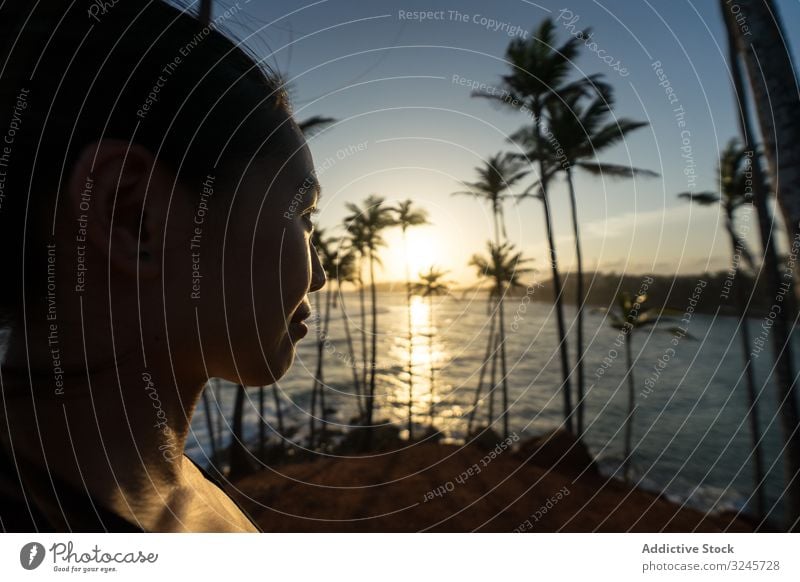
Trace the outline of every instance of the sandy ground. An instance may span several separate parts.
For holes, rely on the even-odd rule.
[[[411,532],[424,531],[457,532],[567,531],[572,532],[624,532],[753,531],[751,523],[731,516],[709,515],[677,505],[659,496],[599,475],[590,456],[566,434],[557,433],[505,447],[419,444],[363,456],[327,457],[265,469],[235,482],[232,494],[265,531],[294,532]]]

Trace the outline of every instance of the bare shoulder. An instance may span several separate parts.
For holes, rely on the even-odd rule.
[[[154,483],[146,491],[140,490],[126,493],[120,492],[120,498],[112,505],[118,513],[150,532],[252,532],[258,531],[227,494],[209,480],[190,461],[183,459],[177,481]]]
[[[181,508],[185,523],[184,531],[205,532],[257,532],[248,518],[225,492],[211,482],[191,462],[185,461],[183,469],[184,483],[176,492],[175,504]]]

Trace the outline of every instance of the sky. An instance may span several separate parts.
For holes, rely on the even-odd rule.
[[[215,16],[232,7],[221,23],[288,80],[298,120],[323,114],[338,121],[308,141],[324,191],[320,203],[319,224],[331,234],[341,235],[346,202],[359,202],[373,192],[393,203],[408,197],[428,211],[432,225],[408,231],[412,273],[434,264],[448,271],[449,279],[466,285],[475,279],[469,256],[484,249],[493,232],[490,209],[478,200],[451,195],[476,178],[474,169],[496,152],[513,150],[507,136],[531,121],[523,113],[508,111],[469,95],[471,82],[495,85],[508,69],[503,57],[510,39],[527,36],[546,17],[556,19],[559,45],[569,38],[570,31],[591,27],[598,50],[613,58],[617,71],[585,47],[573,65],[573,78],[601,72],[616,91],[615,117],[647,121],[650,125],[631,134],[624,142],[600,155],[600,160],[658,171],[660,178],[615,181],[579,174],[575,182],[586,269],[630,273],[691,274],[728,268],[729,247],[718,208],[696,207],[676,198],[679,191],[715,189],[718,153],[738,134],[726,62],[727,49],[718,2],[673,0],[569,0],[564,2],[507,0],[490,3],[468,0],[456,2],[319,0],[315,2],[241,0],[215,3]],[[528,200],[505,207],[509,239],[534,261],[538,279],[549,278],[543,213],[539,200]],[[559,264],[570,271],[574,260],[570,210],[566,187],[559,179],[550,192]],[[402,280],[404,251],[399,229],[388,232],[380,279]],[[800,22],[800,1],[779,0],[777,4],[783,23]],[[786,38],[795,56],[799,40],[794,33]],[[424,20],[413,14],[417,11],[435,11]],[[674,91],[671,104],[664,80]]]

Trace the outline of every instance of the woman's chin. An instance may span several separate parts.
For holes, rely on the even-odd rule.
[[[293,339],[286,334],[282,340],[267,353],[266,361],[261,350],[254,352],[250,350],[245,353],[241,350],[237,354],[235,365],[231,361],[230,370],[222,377],[234,383],[242,383],[247,386],[261,386],[274,383],[282,378],[289,370],[293,364],[295,357],[295,347]]]
[[[255,366],[246,374],[242,373],[243,378],[248,386],[258,386],[271,384],[281,379],[289,370],[293,364],[296,350],[292,347],[280,351],[283,352],[265,363],[262,359],[260,366]]]

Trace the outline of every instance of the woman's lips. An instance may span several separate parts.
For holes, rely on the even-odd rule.
[[[289,325],[290,334],[297,339],[301,339],[306,336],[309,330],[308,325],[304,322],[311,314],[311,310],[310,306],[306,301],[300,305],[291,319]]]
[[[309,330],[307,324],[302,321],[293,322],[290,323],[289,328],[292,336],[298,340],[304,338],[307,334]]]

